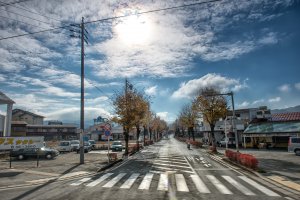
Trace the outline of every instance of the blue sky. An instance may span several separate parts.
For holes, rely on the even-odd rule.
[[[235,104],[237,108],[247,108],[265,105],[273,109],[300,105],[300,55],[300,2],[292,0],[257,0],[253,1],[243,0],[223,0],[223,1],[177,9],[127,17],[109,21],[87,24],[90,43],[86,47],[86,92],[85,117],[87,125],[92,123],[92,119],[100,115],[108,117],[114,114],[111,99],[114,93],[122,90],[126,77],[139,90],[151,96],[152,110],[169,122],[175,119],[183,105],[191,100],[201,88],[209,86],[217,87],[222,92],[233,91],[235,95]],[[80,93],[80,44],[78,39],[69,38],[69,30],[58,30],[27,36],[0,40],[0,89],[16,102],[14,108],[21,108],[44,115],[47,120],[61,120],[65,122],[79,122]],[[80,23],[82,15],[88,21],[198,2],[194,1],[117,0],[103,1],[57,0],[53,1],[33,0],[11,6],[1,6],[0,37],[3,38],[11,36],[73,23]],[[3,114],[5,112],[3,105],[0,109]]]

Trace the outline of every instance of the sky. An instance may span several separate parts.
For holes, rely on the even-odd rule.
[[[143,14],[137,14],[142,12],[196,3],[206,1],[188,0],[102,0],[31,0],[20,3],[3,6],[3,3],[16,2],[11,0],[0,0],[0,90],[16,102],[13,108],[21,108],[45,116],[45,120],[60,120],[64,122],[79,124],[80,114],[80,38],[70,38],[70,28],[58,29],[41,33],[7,39],[7,37],[80,23],[82,18],[87,22],[121,16],[112,20],[103,20],[99,22],[84,24],[88,34],[88,42],[85,46],[85,124],[93,124],[92,120],[100,115],[109,118],[115,114],[112,102],[114,95],[124,90],[125,78],[138,90],[151,97],[151,109],[160,117],[170,123],[176,119],[182,107],[193,99],[202,88],[215,87],[221,92],[233,91],[236,108],[253,108],[265,105],[272,109],[284,108],[300,105],[300,22],[300,0],[226,0]],[[0,113],[5,114],[5,108],[3,104],[0,108]]]

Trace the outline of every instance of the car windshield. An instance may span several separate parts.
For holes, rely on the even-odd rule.
[[[122,143],[120,142],[113,142],[113,145],[122,145]]]
[[[79,144],[79,141],[71,141],[71,144]]]
[[[62,142],[61,141],[60,146],[69,146],[70,143],[68,142]]]
[[[93,141],[88,141],[92,144],[95,144],[95,141],[91,140]]]

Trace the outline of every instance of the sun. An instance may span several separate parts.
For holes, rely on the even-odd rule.
[[[122,42],[129,45],[142,45],[148,43],[151,38],[152,26],[150,20],[143,16],[142,16],[132,15],[134,16],[129,16],[125,18],[122,22],[117,24],[115,27],[115,32]]]

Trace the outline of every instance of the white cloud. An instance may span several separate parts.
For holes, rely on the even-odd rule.
[[[6,77],[5,76],[0,74],[0,82],[2,82],[6,81]]]
[[[253,102],[252,104],[254,105],[257,104],[262,103],[266,100],[262,99],[259,99],[254,101]]]
[[[268,100],[270,103],[277,102],[281,101],[281,97],[274,97],[276,98],[272,98]]]
[[[282,85],[279,87],[277,88],[282,92],[288,92],[292,89],[291,88],[289,84],[285,84],[283,85]]]
[[[300,82],[295,84],[295,88],[298,90],[300,90]]]
[[[146,89],[145,88],[145,93],[150,96],[156,95],[157,93],[157,86],[153,86],[151,87],[150,87]]]
[[[168,112],[158,112],[157,115],[162,119],[166,121],[168,121]]]
[[[90,99],[86,99],[86,103],[91,104],[101,104],[108,100],[109,98],[106,96],[101,96],[96,98]]]
[[[190,98],[196,95],[200,90],[205,88],[208,87],[212,87],[216,88],[222,92],[227,92],[225,91],[233,90],[238,91],[238,90],[246,87],[244,84],[246,83],[240,83],[240,81],[236,79],[225,77],[218,74],[208,74],[198,79],[188,80],[190,81],[181,83],[180,88],[172,94],[173,99],[174,98]]]
[[[237,106],[239,107],[246,107],[250,105],[251,104],[247,101],[246,101],[242,102],[242,103]]]

